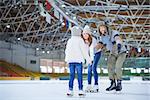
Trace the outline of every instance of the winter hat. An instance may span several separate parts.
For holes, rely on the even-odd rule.
[[[92,35],[92,33],[90,27],[87,25],[86,25],[83,30],[83,34],[87,34],[87,33],[91,35]]]
[[[77,26],[73,26],[71,29],[71,35],[74,36],[81,36],[81,29]]]

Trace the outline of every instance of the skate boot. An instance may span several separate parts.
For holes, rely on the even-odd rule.
[[[67,92],[67,96],[72,97],[73,96],[73,92],[74,91],[70,90]]]
[[[92,93],[96,93],[100,90],[99,89],[98,85],[94,85],[91,91]]]
[[[84,97],[85,95],[84,91],[83,90],[79,90],[78,94],[80,97]]]
[[[116,84],[115,80],[112,80],[111,78],[111,83],[110,87],[106,88],[106,91],[111,91],[116,89]]]
[[[91,93],[92,88],[91,84],[90,86],[89,84],[85,90],[85,92],[89,93],[90,91]]]
[[[121,80],[117,80],[117,82],[116,91],[119,92],[122,90]]]

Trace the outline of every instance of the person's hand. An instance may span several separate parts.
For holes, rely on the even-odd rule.
[[[104,52],[106,52],[107,51],[106,44],[104,44],[102,50]]]
[[[103,48],[103,44],[99,43],[95,46],[96,50],[98,50]]]

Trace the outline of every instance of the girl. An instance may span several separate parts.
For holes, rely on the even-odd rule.
[[[97,92],[99,91],[98,82],[98,77],[97,68],[98,62],[100,58],[101,54],[101,51],[102,45],[99,43],[98,42],[93,36],[92,38],[92,33],[90,27],[86,25],[83,30],[82,36],[86,44],[88,45],[89,49],[89,53],[93,63],[90,65],[88,65],[88,85],[86,89],[86,92]],[[94,75],[94,80],[95,80],[93,88],[91,85],[92,75],[92,71]]]
[[[82,62],[83,64],[86,58],[86,60],[87,64],[91,64],[92,61],[91,60],[90,56],[88,54],[88,50],[86,45],[81,37],[81,29],[80,31],[79,27],[75,26],[71,28],[71,37],[68,41],[66,46],[65,55],[65,60],[69,65],[70,72],[69,87],[69,91],[67,93],[68,96],[73,96],[73,86],[75,75],[75,70],[77,71],[78,79],[79,96],[83,96],[85,95],[83,91],[83,86],[82,71]]]

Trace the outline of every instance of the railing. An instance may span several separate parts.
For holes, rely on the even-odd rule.
[[[150,68],[150,57],[139,57],[137,58],[126,58],[125,62],[124,60],[123,68]],[[107,67],[107,63],[108,57],[101,57],[99,62],[99,66],[103,68]]]

